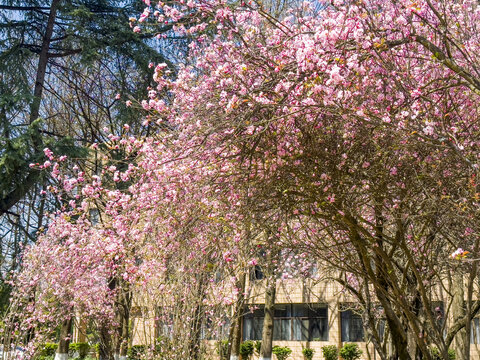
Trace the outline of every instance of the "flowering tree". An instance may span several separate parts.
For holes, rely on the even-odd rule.
[[[479,10],[477,2],[344,2],[335,1],[318,16],[294,15],[280,22],[273,21],[261,8],[245,5],[237,8],[201,3],[198,8],[213,15],[219,36],[206,44],[191,44],[196,66],[185,67],[173,84],[159,78],[159,88],[167,87],[176,94],[174,105],[161,108],[155,100],[147,105],[156,108],[161,119],[191,134],[201,134],[210,151],[200,156],[212,156],[211,161],[228,158],[228,164],[235,163],[236,173],[249,180],[259,213],[272,204],[290,212],[317,234],[308,245],[320,248],[315,253],[325,258],[325,249],[348,250],[339,259],[351,259],[351,252],[358,258],[348,268],[354,273],[361,273],[374,285],[376,297],[382,305],[400,359],[415,357],[406,351],[408,342],[416,343],[418,351],[429,357],[424,338],[426,331],[446,359],[451,334],[444,341],[442,332],[430,311],[433,284],[443,281],[452,267],[436,258],[446,259],[460,243],[477,252],[478,246],[476,223],[477,129],[474,120],[479,87],[474,54],[478,46],[475,25]],[[470,287],[468,312],[456,316],[459,326],[468,328],[472,312]],[[217,174],[235,184],[231,171]],[[472,275],[476,273],[476,264],[471,264]]]
[[[156,283],[160,292],[155,295],[166,310],[172,302],[181,303],[189,321],[180,333],[177,356],[198,357],[201,315],[217,306],[243,302],[238,279],[251,261],[252,236],[247,229],[274,223],[272,252],[290,228],[294,230],[285,246],[302,250],[350,274],[345,287],[360,297],[374,295],[382,307],[396,353],[387,354],[376,344],[384,358],[414,359],[417,352],[429,359],[428,343],[435,343],[444,359],[448,359],[448,346],[459,333],[457,350],[468,359],[470,318],[479,310],[472,305],[473,281],[478,273],[475,261],[458,267],[458,259],[446,260],[459,246],[469,250],[476,258],[479,249],[477,172],[478,134],[477,117],[480,83],[477,72],[478,33],[476,29],[480,8],[476,1],[420,1],[333,1],[316,15],[307,3],[282,20],[275,20],[260,5],[252,3],[228,4],[221,2],[173,2],[150,4],[142,16],[181,24],[185,17],[198,19],[197,24],[187,29],[179,25],[176,30],[188,35],[199,31],[198,39],[190,44],[191,61],[180,68],[176,81],[166,76],[164,63],[155,67],[157,87],[141,105],[153,113],[144,123],[156,130],[157,136],[145,139],[111,137],[111,148],[122,146],[137,159],[124,170],[108,164],[102,175],[85,185],[77,177],[74,183],[85,198],[69,204],[86,219],[90,203],[102,201],[101,212],[105,214],[96,238],[106,242],[101,251],[103,287],[115,278],[129,283],[128,288],[142,285],[147,292]],[[454,323],[445,339],[437,314],[431,311],[438,284],[461,282],[464,269],[470,273],[466,309],[456,306]],[[457,292],[448,299],[459,305],[465,294]],[[46,236],[58,242],[54,223]],[[216,271],[232,277],[215,283]],[[76,232],[94,231],[80,221]],[[108,178],[124,187],[105,186]],[[67,187],[74,180],[60,179]],[[161,94],[171,95],[168,101]]]
[[[219,331],[233,306],[237,317],[243,310],[244,298],[248,296],[241,280],[255,264],[255,255],[251,250],[251,239],[257,235],[244,226],[247,217],[228,201],[240,202],[243,188],[238,188],[227,200],[224,183],[215,181],[214,166],[207,166],[187,155],[182,159],[175,133],[168,132],[163,138],[138,140],[133,137],[110,136],[112,142],[104,146],[116,154],[122,149],[131,163],[123,169],[117,156],[115,163],[104,154],[105,168],[96,175],[89,176],[82,171],[72,174],[60,170],[66,157],[55,158],[49,150],[44,150],[50,159],[39,167],[51,170],[59,186],[51,189],[65,205],[62,211],[53,216],[47,232],[41,236],[38,244],[26,251],[24,268],[15,281],[16,289],[7,329],[24,335],[26,339],[13,339],[31,345],[31,354],[50,336],[52,329],[77,315],[86,320],[94,320],[100,337],[100,356],[108,360],[115,354],[125,356],[129,337],[128,324],[132,307],[154,311],[159,336],[166,327],[170,332],[151,345],[151,351],[172,358],[198,357],[203,352],[200,339]],[[143,298],[150,300],[145,305]]]

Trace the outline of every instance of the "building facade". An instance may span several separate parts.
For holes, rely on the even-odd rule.
[[[277,281],[274,316],[274,322],[273,345],[286,346],[293,350],[288,360],[304,360],[303,349],[310,348],[315,351],[313,359],[323,359],[322,348],[327,345],[334,345],[339,349],[346,343],[356,343],[362,351],[362,360],[372,360],[381,359],[374,346],[365,327],[360,307],[356,304],[356,300],[341,286],[336,281],[316,281],[312,279],[290,279]],[[241,327],[242,341],[250,340],[255,341],[261,340],[264,316],[265,292],[265,286],[264,279],[251,279],[247,285],[250,290],[247,303],[242,316]],[[133,323],[133,331],[132,338],[133,344],[144,344],[146,339],[154,339],[160,333],[166,333],[169,329],[162,329],[162,325],[156,322],[155,312],[151,310],[145,310],[137,313],[132,313]],[[480,318],[474,318],[471,323],[470,342],[471,340],[470,354],[472,360],[480,359]],[[217,348],[218,341],[228,337],[228,322],[225,331],[215,339],[204,337],[205,345],[210,349],[208,359],[219,359]],[[439,321],[444,322],[447,329],[451,320],[446,309],[446,305],[439,295],[433,310]],[[376,327],[385,346],[389,346],[388,335],[385,331],[385,323],[380,314]]]

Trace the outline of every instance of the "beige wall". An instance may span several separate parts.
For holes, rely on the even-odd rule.
[[[287,346],[293,350],[289,360],[304,360],[302,348],[309,347],[315,350],[314,359],[323,359],[321,348],[326,345],[335,345],[339,348],[343,345],[341,341],[340,304],[349,303],[354,303],[355,299],[344,292],[342,288],[338,283],[331,281],[315,281],[311,279],[300,280],[296,279],[277,280],[276,304],[293,303],[322,303],[328,305],[329,341],[314,341],[310,342],[298,341],[274,341],[273,345]],[[154,313],[143,311],[143,315],[137,316],[134,321],[133,338],[133,344],[141,344],[150,343],[154,338]],[[249,291],[248,304],[264,304],[264,281],[258,280],[247,284]],[[362,342],[357,342],[363,353],[362,360],[375,360],[381,358],[375,353],[373,345]],[[480,345],[472,344],[471,349],[472,360],[480,360]],[[206,345],[213,350],[207,359],[218,359],[215,349],[215,341],[208,341]],[[433,296],[441,300],[442,296],[442,287],[439,286],[438,293]]]

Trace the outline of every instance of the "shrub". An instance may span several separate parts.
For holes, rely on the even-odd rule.
[[[54,343],[45,343],[40,351],[40,356],[51,356],[55,355],[55,353],[58,347],[58,344]]]
[[[339,354],[343,360],[354,360],[359,359],[362,353],[357,344],[351,343],[347,343],[343,345],[343,346],[340,350]]]
[[[78,359],[83,359],[87,356],[90,349],[90,345],[87,343],[83,342],[79,342],[77,343],[70,343],[69,346],[69,353],[73,353],[69,356],[74,357],[72,356],[76,355]]]
[[[260,354],[261,346],[262,342],[259,340],[257,341],[255,341],[255,345],[254,345],[256,353],[259,354]]]
[[[442,358],[439,350],[435,347],[430,347],[429,351],[433,360],[442,360]],[[456,358],[455,350],[453,349],[448,349],[448,354],[449,360],[455,360]]]
[[[321,348],[322,350],[323,356],[325,360],[337,360],[338,358],[338,348],[334,345],[326,345]]]
[[[454,349],[448,349],[448,355],[450,360],[455,360],[456,358],[456,354]]]
[[[227,360],[228,351],[229,345],[229,341],[227,340],[220,340],[222,341],[218,341],[217,348],[217,352],[221,360]]]
[[[161,336],[156,339],[155,344],[154,353],[157,359],[168,359],[173,348],[172,341],[169,337]]]
[[[313,349],[309,348],[304,348],[302,351],[302,353],[307,360],[312,360],[315,351]]]
[[[34,356],[34,360],[54,360],[55,356],[53,355],[46,356],[44,355],[39,355],[35,357]]]
[[[456,354],[454,349],[448,349],[448,356],[450,360],[455,360],[456,358]]]
[[[38,360],[53,360],[55,355],[55,353],[58,347],[58,344],[54,343],[46,343],[41,346],[40,346],[38,350],[38,355],[33,359]]]
[[[275,346],[272,349],[272,353],[276,355],[278,360],[283,360],[287,359],[292,352],[292,351],[289,347],[285,347]]]
[[[135,360],[141,360],[142,358],[145,354],[146,349],[145,345],[135,345],[133,346],[127,350],[127,355],[128,359]]]
[[[247,340],[240,345],[240,354],[243,356],[241,357],[246,359],[253,355],[254,349],[254,342],[250,340]]]

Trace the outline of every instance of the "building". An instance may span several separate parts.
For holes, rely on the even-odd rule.
[[[277,286],[275,303],[273,345],[286,346],[293,350],[288,360],[305,360],[301,350],[307,347],[315,350],[314,359],[323,359],[322,352],[322,347],[328,345],[334,345],[340,348],[346,343],[356,343],[363,352],[361,359],[381,359],[368,335],[364,325],[364,319],[361,314],[361,309],[357,304],[356,299],[351,295],[337,282],[330,280],[317,281],[312,279],[277,279]],[[265,297],[265,284],[262,274],[257,272],[250,278],[249,283],[251,289],[242,319],[242,341],[252,340],[256,341],[261,339],[263,325]],[[152,310],[145,310],[134,315],[133,344],[144,344],[145,340],[155,338],[163,325],[156,323],[155,315]],[[442,301],[442,288],[438,287],[439,291],[436,295],[435,306],[432,310],[439,322],[447,328],[451,320],[447,307],[449,303]],[[470,353],[473,360],[480,359],[480,317],[472,320],[472,325],[470,337],[471,345]],[[211,359],[219,359],[218,354],[215,350],[219,339],[228,337],[228,328],[216,339],[204,338],[205,342],[210,349]],[[377,327],[379,334],[386,347],[391,346],[385,333],[385,322],[381,316],[381,308],[379,308]]]

